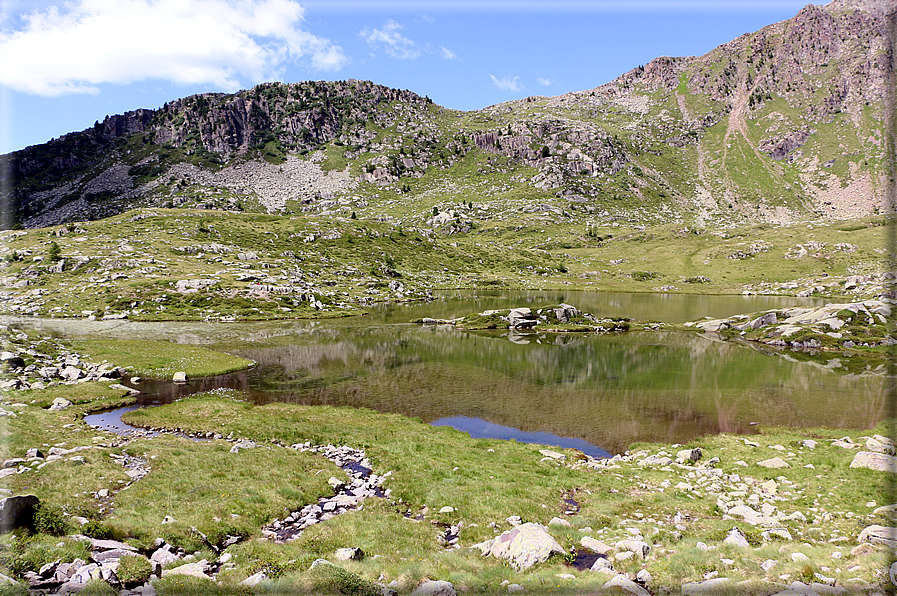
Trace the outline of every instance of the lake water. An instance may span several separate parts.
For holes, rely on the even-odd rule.
[[[446,293],[433,303],[377,309],[369,316],[327,321],[287,321],[239,324],[95,322],[34,319],[29,326],[66,335],[156,339],[204,345],[258,361],[255,369],[175,387],[171,382],[144,382],[140,388],[167,400],[201,389],[225,386],[245,390],[253,400],[364,407],[416,417],[428,423],[449,425],[479,435],[577,447],[593,455],[622,452],[634,441],[685,442],[699,435],[718,432],[751,433],[760,425],[827,426],[861,429],[872,427],[886,415],[885,378],[882,369],[845,373],[846,358],[838,353],[816,357],[687,332],[635,332],[608,335],[487,332],[464,332],[449,326],[419,326],[406,322],[423,316],[447,318],[491,308],[546,305],[565,301],[593,314],[681,322],[707,315],[717,317],[814,302],[789,298],[540,292],[465,293]]]

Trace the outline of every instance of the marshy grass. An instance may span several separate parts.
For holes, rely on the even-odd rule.
[[[247,368],[255,364],[250,360],[198,346],[159,341],[92,339],[90,340],[76,340],[73,344],[77,350],[99,361],[128,362],[133,375],[155,378],[170,378],[175,372],[184,371],[190,377],[213,376]]]

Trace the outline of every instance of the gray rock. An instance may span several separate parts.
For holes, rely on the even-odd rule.
[[[791,466],[780,457],[776,457],[757,462],[757,465],[763,467],[773,469],[777,469],[788,468]]]
[[[603,557],[599,557],[595,561],[590,569],[591,572],[596,572],[612,574],[616,575],[616,571],[612,564],[607,558]]]
[[[697,462],[702,456],[702,450],[699,448],[695,448],[693,449],[688,449],[677,452],[676,460],[682,462]]]
[[[0,500],[0,533],[4,533],[19,528],[33,528],[36,509],[40,502],[37,496],[31,495],[18,496],[8,497]]]
[[[208,564],[201,561],[200,562],[188,563],[171,569],[167,569],[162,572],[162,577],[166,577],[178,575],[184,575],[204,579],[212,580],[213,578],[206,574]]]
[[[92,550],[122,550],[134,552],[138,552],[136,548],[126,543],[116,540],[94,539],[90,539]]]
[[[336,550],[334,556],[336,560],[341,561],[355,560],[359,561],[364,558],[364,554],[361,548],[355,547],[351,547],[347,548],[341,548]]]
[[[51,411],[60,411],[65,409],[71,406],[72,402],[62,397],[58,397],[54,399],[52,404],[49,409]]]
[[[897,528],[878,525],[870,525],[861,532],[858,538],[859,543],[868,542],[876,544],[882,544],[892,548],[897,547]]]
[[[240,450],[245,449],[250,449],[258,447],[255,442],[248,440],[241,440],[233,445],[231,449],[230,448],[230,453],[239,453]]]
[[[626,539],[617,542],[615,545],[617,549],[632,552],[642,560],[646,559],[651,550],[651,546],[642,540],[632,539]]]
[[[66,366],[58,375],[67,381],[75,381],[85,376],[84,370],[73,366]]]
[[[738,528],[732,528],[727,535],[723,542],[725,544],[743,548],[749,548],[750,545],[745,536]]]
[[[580,545],[598,554],[606,556],[614,549],[612,547],[594,538],[587,536],[585,536],[580,539]]]
[[[618,574],[603,585],[601,591],[602,594],[615,594],[641,596],[651,596],[649,592],[631,580],[624,574]]]
[[[24,367],[25,363],[24,359],[14,352],[4,351],[0,353],[0,365],[4,371],[15,368]]]
[[[724,594],[729,593],[732,581],[728,578],[722,577],[707,580],[700,582],[692,582],[684,584],[681,588],[681,592],[682,596],[695,596],[708,594]]]
[[[897,473],[897,457],[885,454],[865,451],[861,451],[856,454],[850,465],[851,468],[865,468],[878,471],[883,471]]]
[[[172,380],[175,383],[187,383],[187,376],[185,372],[182,371],[174,373]]]
[[[646,569],[641,569],[636,575],[636,581],[643,584],[647,584],[651,582],[652,578],[650,572]]]
[[[91,560],[99,564],[105,563],[111,561],[119,561],[124,556],[131,556],[135,553],[129,550],[119,549],[111,549],[113,550],[97,551],[91,552]]]
[[[151,554],[150,560],[162,566],[168,565],[178,560],[178,556],[174,553],[170,552],[164,548],[160,548]]]
[[[565,554],[564,550],[542,525],[533,523],[526,523],[518,526],[502,534],[496,538],[488,553],[497,558],[508,560],[515,569],[522,571],[545,561],[553,554]]]
[[[248,577],[239,583],[242,585],[249,586],[251,587],[259,584],[263,581],[267,579],[267,575],[264,571],[260,571],[255,574]]]
[[[554,527],[571,528],[574,526],[566,520],[562,519],[558,517],[553,517],[548,523],[548,527]]]
[[[429,581],[425,582],[412,592],[412,595],[425,596],[456,596],[457,594],[451,582],[438,580],[436,581]]]
[[[756,525],[763,523],[765,518],[761,513],[745,505],[738,505],[728,510],[727,514],[733,517],[741,517],[747,524]]]

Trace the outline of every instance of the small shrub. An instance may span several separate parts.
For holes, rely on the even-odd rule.
[[[379,596],[380,590],[372,583],[355,574],[335,565],[322,564],[316,567],[312,572],[316,582],[315,591],[323,593],[343,594],[349,596]]]
[[[81,533],[88,537],[101,540],[120,539],[124,537],[120,533],[115,531],[111,526],[95,520],[92,520],[85,524],[81,528]]]
[[[633,271],[631,275],[632,279],[639,281],[647,281],[661,277],[661,274],[655,272],[643,271]]]
[[[58,262],[61,258],[61,249],[59,245],[54,241],[49,245],[48,256],[48,260],[52,262]]]
[[[63,516],[61,507],[51,505],[44,503],[40,503],[35,513],[34,520],[34,528],[37,533],[49,534],[56,536],[61,536],[67,534],[69,530],[69,525]]]
[[[152,573],[152,565],[149,560],[142,556],[125,556],[120,559],[120,563],[116,573],[120,581],[127,586],[139,585],[145,583],[149,578]]]

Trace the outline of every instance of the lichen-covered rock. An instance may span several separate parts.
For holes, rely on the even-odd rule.
[[[521,571],[543,562],[554,554],[566,554],[563,549],[542,524],[530,523],[524,523],[506,532],[496,538],[486,554],[509,561],[514,568]]]

